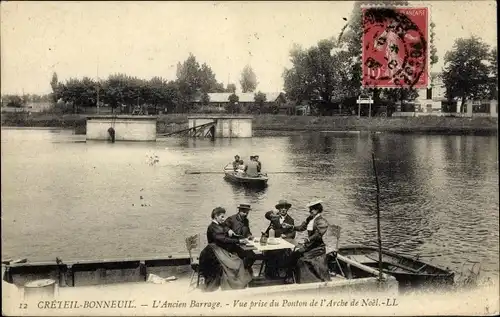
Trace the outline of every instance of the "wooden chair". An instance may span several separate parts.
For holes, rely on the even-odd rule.
[[[193,287],[196,283],[196,289],[199,287],[201,274],[199,268],[199,255],[193,252],[196,250],[199,250],[200,242],[200,234],[195,234],[197,235],[190,236],[185,239],[187,251],[188,251],[190,259],[190,264],[192,271],[191,277],[190,279],[189,288]],[[195,281],[196,278],[196,282]]]
[[[338,251],[339,247],[339,243],[341,232],[341,227],[336,225],[330,225],[329,227],[329,231],[330,235],[334,236],[336,239],[336,246],[335,251]]]
[[[336,238],[336,245],[335,249],[332,250],[331,248],[326,250],[327,254],[333,251],[337,252],[339,249],[339,242],[341,234],[341,227],[333,224],[329,226],[327,234],[333,236]],[[337,265],[342,274],[343,276],[344,274],[344,273],[340,264],[338,260],[339,259],[336,259]]]

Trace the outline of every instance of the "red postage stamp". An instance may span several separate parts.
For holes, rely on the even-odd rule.
[[[375,8],[363,8],[363,30],[362,69],[363,73],[362,82],[362,87],[393,88],[427,88],[428,82],[428,7]]]

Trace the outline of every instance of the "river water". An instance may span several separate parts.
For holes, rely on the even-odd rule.
[[[254,236],[266,228],[267,222],[262,215],[284,197],[293,204],[290,213],[299,223],[308,215],[305,206],[310,200],[324,200],[325,215],[329,222],[342,226],[340,245],[376,242],[375,185],[370,151],[375,151],[381,188],[381,228],[383,245],[401,252],[423,255],[427,261],[459,272],[472,263],[466,261],[480,261],[482,275],[498,276],[499,252],[499,205],[497,136],[473,136],[378,134],[374,140],[366,133],[307,133],[293,136],[211,140],[179,138],[166,138],[155,143],[121,142],[113,144],[102,142],[85,142],[84,137],[67,130],[2,128],[1,146],[2,216],[2,258],[26,257],[30,260],[54,260],[56,256],[64,260],[153,256],[166,256],[185,252],[184,237],[197,233],[205,234],[213,207],[224,206],[230,215],[235,212],[237,204],[245,202],[252,204],[253,209],[249,217]],[[259,154],[265,171],[269,172],[269,186],[261,190],[251,190],[232,185],[223,179],[222,169],[236,153],[246,159],[253,154]],[[217,172],[221,173],[185,174],[186,171]],[[329,235],[326,240],[333,245],[336,240]]]

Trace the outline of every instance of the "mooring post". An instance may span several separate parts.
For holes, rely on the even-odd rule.
[[[147,280],[147,268],[145,262],[146,261],[140,261],[139,268],[139,273],[142,280],[145,281]]]
[[[377,238],[379,255],[378,259],[379,263],[379,282],[381,282],[383,278],[383,274],[382,249],[381,233],[380,224],[380,212],[379,205],[380,189],[378,176],[376,167],[375,156],[375,149],[374,145],[375,137],[375,132],[372,135],[372,162],[373,168],[376,184],[376,204],[377,226]]]

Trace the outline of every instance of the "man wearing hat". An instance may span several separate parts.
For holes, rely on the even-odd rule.
[[[250,240],[254,240],[250,229],[248,217],[248,213],[249,213],[252,207],[248,204],[238,204],[238,213],[229,217],[225,221],[225,226],[229,229],[228,234],[233,237],[244,238]],[[250,268],[253,264],[255,260],[254,255],[252,251],[245,251],[239,248],[238,252],[238,256],[244,260],[245,266],[246,268]]]
[[[275,237],[282,237],[288,239],[294,239],[296,235],[294,228],[294,219],[288,214],[288,210],[291,208],[291,204],[285,200],[280,200],[275,206],[277,212],[273,211],[268,211],[265,215],[266,219],[270,220],[270,224],[266,231],[267,234],[271,228],[275,231]]]
[[[277,212],[273,211],[268,211],[265,215],[266,219],[270,220],[270,224],[265,233],[269,234],[270,229],[273,229],[275,233],[275,237],[281,237],[285,239],[294,239],[296,234],[294,230],[294,220],[288,213],[288,211],[292,205],[285,200],[280,200],[275,206]],[[265,274],[267,278],[275,278],[281,276],[280,272],[286,267],[288,257],[290,253],[290,249],[283,249],[281,250],[275,250],[266,252],[266,257]]]
[[[249,224],[248,215],[252,207],[248,204],[238,204],[238,213],[227,218],[225,222],[226,226],[233,232],[229,234],[231,234],[239,236],[243,238],[253,239]]]

